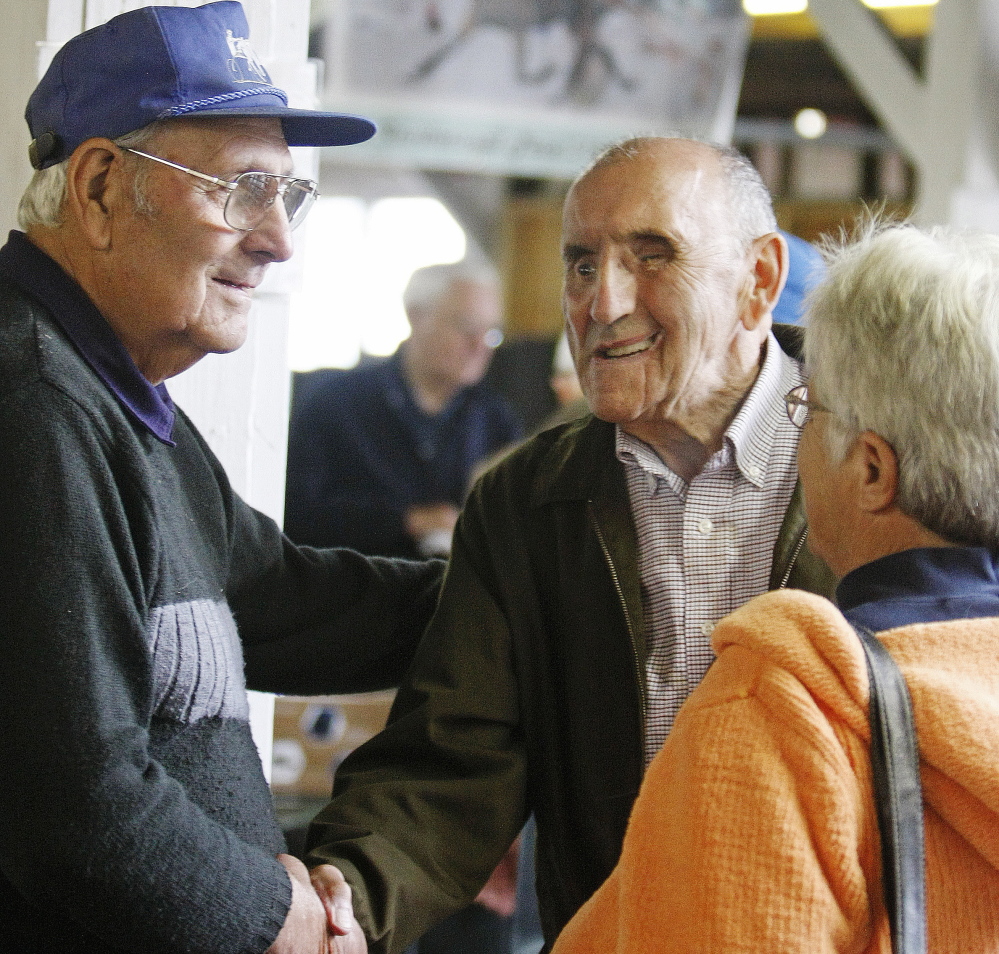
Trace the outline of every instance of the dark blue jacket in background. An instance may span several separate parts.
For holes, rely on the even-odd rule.
[[[347,546],[368,554],[414,557],[421,555],[404,529],[403,515],[410,506],[440,502],[462,506],[476,464],[522,437],[522,429],[505,399],[483,383],[462,390],[440,414],[432,417],[418,407],[403,378],[399,354],[387,359],[374,359],[352,370],[327,370],[298,377],[289,436],[285,531],[296,543],[320,546]]]

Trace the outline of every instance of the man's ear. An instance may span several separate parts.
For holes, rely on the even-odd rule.
[[[867,513],[883,512],[893,507],[898,491],[898,458],[892,446],[878,434],[868,430],[861,433],[851,451],[857,471],[858,505]]]
[[[743,308],[742,321],[747,330],[752,330],[759,326],[761,321],[768,317],[776,305],[787,278],[789,266],[788,248],[785,239],[778,232],[771,232],[754,240],[748,252],[751,270],[748,298]]]
[[[66,213],[69,220],[74,221],[94,249],[103,251],[110,247],[113,232],[112,221],[116,211],[120,211],[120,204],[117,200],[121,193],[123,172],[120,151],[109,139],[94,138],[84,142],[72,153],[67,172]]]

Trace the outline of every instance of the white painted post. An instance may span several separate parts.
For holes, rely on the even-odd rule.
[[[38,80],[38,43],[45,39],[50,0],[18,0],[4,6],[4,27],[0,32],[0,76],[5,94],[0,100],[0,127],[5,131],[0,140],[0,162],[5,173],[0,179],[0,244],[4,241],[9,230],[16,227],[16,211],[18,202],[31,177],[32,171],[28,158],[29,132],[23,116],[27,100]]]

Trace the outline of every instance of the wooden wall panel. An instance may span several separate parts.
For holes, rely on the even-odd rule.
[[[503,215],[501,254],[501,271],[503,275],[506,313],[506,330],[509,337],[557,337],[562,331],[561,305],[562,266],[560,252],[561,196],[540,197],[514,197],[509,199]]]

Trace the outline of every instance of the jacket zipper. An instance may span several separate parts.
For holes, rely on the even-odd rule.
[[[640,667],[638,647],[630,615],[620,582],[619,576],[595,514],[591,500],[587,502],[588,511],[612,578],[614,586],[621,604],[627,627],[633,653],[633,662],[639,693],[641,720],[641,752],[645,753],[646,741],[647,701],[644,677]]]
[[[785,588],[796,561],[805,543],[808,533],[808,527],[806,526],[801,535],[791,556],[786,570],[779,584],[778,589]]]

